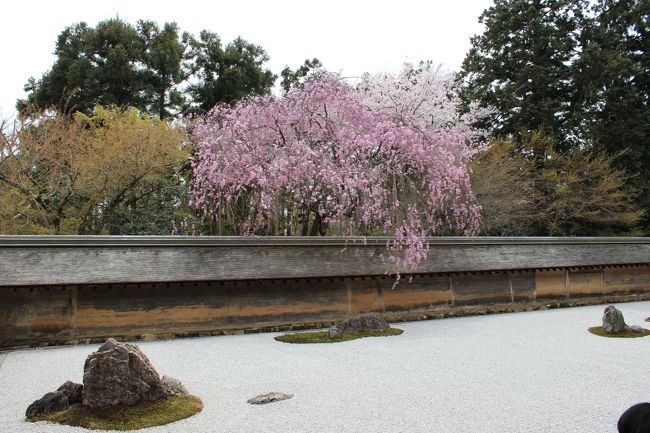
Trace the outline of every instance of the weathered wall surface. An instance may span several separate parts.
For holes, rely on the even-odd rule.
[[[388,238],[351,239],[320,237],[277,238],[155,237],[90,236],[32,237],[0,236],[0,286],[98,284],[160,282],[306,278],[380,276],[395,270],[392,263],[381,258]],[[418,267],[417,273],[426,274],[524,270],[637,264],[650,263],[650,238],[429,238],[430,250],[426,259]]]
[[[644,299],[650,298],[650,265],[638,265],[625,267],[607,267],[584,270],[552,270],[489,272],[456,274],[414,275],[411,281],[404,281],[393,290],[393,278],[375,277],[266,280],[174,283],[158,283],[62,286],[0,287],[0,347],[43,344],[57,344],[116,336],[135,339],[145,335],[171,336],[271,329],[296,328],[334,322],[360,312],[374,311],[383,313],[393,320],[487,312],[492,307],[517,309],[538,308],[554,301],[568,302],[590,300],[601,303],[605,299],[624,299],[632,295]]]

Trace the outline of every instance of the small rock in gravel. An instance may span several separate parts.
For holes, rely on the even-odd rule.
[[[625,324],[622,312],[612,305],[608,305],[605,309],[602,320],[602,327],[604,332],[609,333],[618,333],[624,331],[625,327]]]
[[[60,412],[69,408],[69,402],[67,397],[60,390],[55,392],[48,392],[41,398],[33,402],[27,409],[25,414],[27,418],[30,418],[48,415],[55,412]]]
[[[629,325],[629,330],[635,333],[642,333],[644,332],[644,328],[640,327],[642,326],[635,325],[631,325],[630,327]]]
[[[287,394],[275,392],[271,392],[266,394],[262,394],[251,398],[246,401],[250,404],[265,404],[285,400],[292,398],[294,394]]]
[[[162,379],[163,384],[163,388],[166,394],[169,395],[181,396],[185,396],[189,395],[189,393],[185,386],[181,382],[181,381],[175,378],[167,376],[163,376]]]

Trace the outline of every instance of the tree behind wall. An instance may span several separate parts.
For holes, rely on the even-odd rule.
[[[103,21],[92,27],[82,22],[66,28],[58,37],[55,52],[56,59],[51,69],[38,80],[30,78],[25,88],[28,93],[27,99],[17,101],[17,107],[20,112],[39,111],[46,107],[56,107],[63,112],[81,111],[89,116],[96,105],[114,105],[122,108],[131,107],[153,114],[162,119],[193,111],[205,112],[218,103],[231,103],[243,97],[268,93],[276,78],[270,70],[264,68],[264,64],[269,58],[263,48],[239,38],[223,47],[217,34],[202,30],[198,39],[186,33],[182,35],[176,23],[165,23],[162,27],[151,21],[139,21],[135,26],[116,18]]]
[[[199,38],[189,37],[191,65],[192,73],[198,82],[188,85],[188,92],[192,101],[189,111],[205,113],[219,103],[231,104],[240,99],[247,96],[268,94],[275,81],[276,77],[270,70],[263,68],[263,64],[269,60],[269,56],[262,47],[238,38],[224,47],[218,35],[204,30],[200,33]]]
[[[7,122],[3,123],[2,138],[0,145],[0,226],[2,234],[47,234],[68,232],[75,223],[68,217],[68,209],[78,204],[76,194],[81,189],[79,167],[73,163],[76,153],[86,142],[88,134],[82,125],[64,116],[51,117],[43,115],[35,122],[24,120],[20,123],[16,122],[11,125]]]
[[[552,140],[539,131],[524,137],[520,146],[509,140],[493,140],[491,146],[476,157],[472,162],[472,185],[482,212],[482,234],[489,235],[585,236],[610,235],[633,232],[644,213],[634,203],[636,190],[628,184],[629,176],[615,166],[615,157],[587,148],[577,148],[564,152],[556,151]]]
[[[473,152],[469,143],[476,133],[466,127],[434,128],[419,119],[399,120],[390,111],[370,110],[362,104],[356,91],[335,75],[326,74],[279,98],[259,97],[239,102],[234,107],[218,106],[194,126],[193,135],[196,151],[193,191],[195,204],[214,219],[218,228],[220,221],[231,221],[234,234],[319,235],[336,233],[344,235],[395,234],[393,247],[404,251],[397,264],[412,267],[426,256],[427,247],[424,236],[445,232],[464,234],[475,233],[478,227],[477,212],[471,190],[467,165]]]
[[[596,4],[597,17],[589,28],[585,38],[588,42],[576,66],[579,87],[584,103],[584,126],[590,139],[597,146],[613,155],[625,151],[616,162],[617,166],[637,175],[629,180],[640,193],[637,201],[646,211],[644,225],[650,228],[650,27],[650,0],[605,0]]]
[[[512,140],[493,139],[488,148],[478,153],[471,163],[472,175],[472,185],[477,201],[481,207],[481,235],[494,236],[528,236],[536,234],[538,210],[535,206],[534,199],[535,175],[528,158]]]
[[[177,100],[172,92],[175,85],[181,82],[180,65],[183,49],[178,39],[176,24],[165,24],[161,31],[153,22],[141,21],[135,26],[115,18],[100,22],[93,28],[82,22],[65,29],[58,37],[55,52],[56,60],[52,68],[37,81],[31,78],[25,88],[29,93],[27,99],[18,101],[17,108],[21,111],[55,106],[66,112],[80,111],[89,115],[96,105],[115,105],[119,107],[135,107],[143,111],[150,111],[162,118],[179,109]]]
[[[13,134],[6,134],[0,154],[0,203],[6,204],[0,208],[2,220],[12,221],[11,228],[8,224],[3,229],[17,234],[38,232],[86,234],[102,234],[108,232],[113,215],[130,202],[135,206],[150,194],[160,189],[161,179],[171,175],[185,162],[187,156],[183,131],[166,122],[133,109],[124,112],[115,108],[96,107],[91,116],[79,113],[75,116],[43,114],[34,118],[25,119]],[[163,233],[169,233],[167,223]]]
[[[497,109],[486,125],[500,138],[513,139],[523,152],[525,138],[540,131],[551,140],[556,150],[571,158],[582,152],[593,152],[594,158],[604,150],[612,157],[614,166],[625,170],[628,184],[635,192],[636,202],[645,212],[645,228],[650,227],[650,152],[647,144],[650,137],[650,113],[648,106],[650,91],[650,40],[650,2],[646,0],[606,0],[598,2],[588,2],[581,0],[496,0],[479,18],[486,26],[484,33],[472,38],[472,46],[463,63],[463,68],[458,77],[465,103],[477,102]],[[548,155],[545,149],[536,148],[541,152],[540,156]]]
[[[478,21],[486,25],[484,33],[471,38],[472,46],[463,63],[459,78],[462,88],[461,95],[466,103],[477,101],[496,110],[485,124],[499,136],[512,136],[516,142],[521,142],[522,134],[543,130],[555,139],[556,145],[563,150],[569,147],[576,141],[572,130],[576,93],[572,64],[581,51],[581,33],[587,19],[585,15],[588,4],[586,0],[495,0],[494,5],[483,12]]]

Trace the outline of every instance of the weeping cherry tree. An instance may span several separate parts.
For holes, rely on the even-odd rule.
[[[475,151],[476,132],[463,121],[436,123],[419,116],[399,116],[385,106],[367,104],[370,93],[347,84],[336,74],[326,74],[280,97],[262,96],[244,100],[233,106],[219,105],[194,125],[193,196],[195,205],[211,216],[216,234],[257,235],[394,235],[388,246],[388,259],[394,262],[397,270],[413,269],[426,255],[429,248],[425,237],[442,233],[473,234],[478,231],[480,210],[476,204],[471,189],[468,164]]]

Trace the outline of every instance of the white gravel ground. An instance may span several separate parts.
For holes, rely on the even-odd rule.
[[[618,417],[631,404],[650,400],[650,337],[634,339],[607,339],[587,333],[587,327],[600,324],[603,306],[577,308],[396,324],[406,332],[396,337],[370,338],[337,344],[293,345],[274,341],[272,333],[145,342],[139,344],[161,373],[180,378],[192,393],[203,398],[205,408],[200,414],[174,424],[143,430],[147,432],[193,433],[214,432],[374,432],[515,433],[538,432],[561,433],[615,433]],[[37,432],[79,432],[87,430],[44,423],[25,423],[24,412],[29,403],[69,379],[81,383],[84,358],[99,345],[12,351],[0,368],[0,433]],[[628,324],[648,325],[643,320],[650,315],[650,302],[618,304]],[[296,394],[291,400],[260,406],[245,403],[252,396],[272,391]]]

